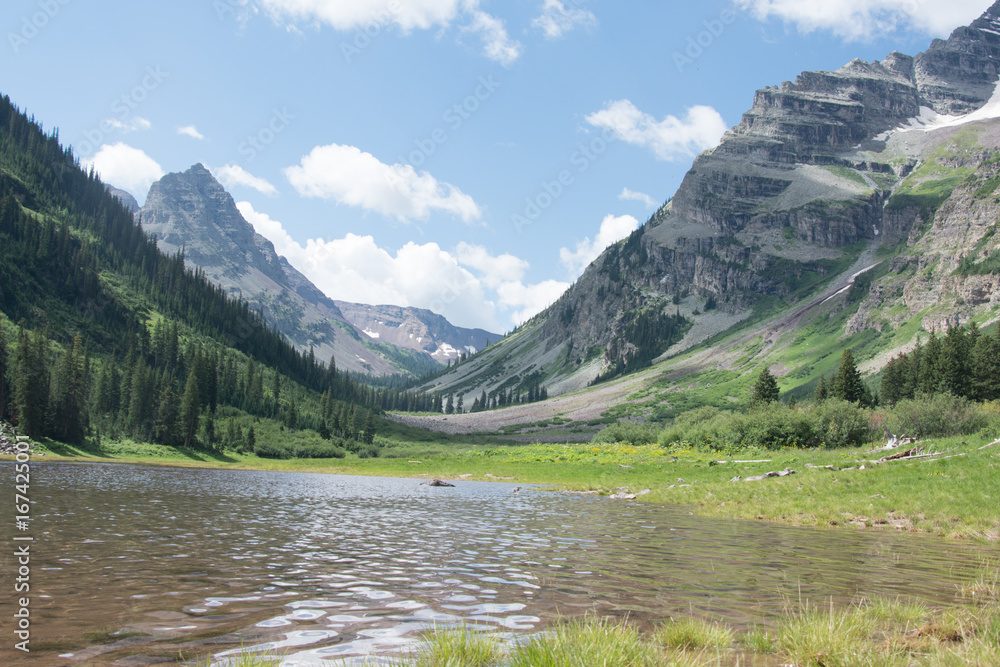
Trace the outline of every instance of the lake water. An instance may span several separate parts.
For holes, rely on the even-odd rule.
[[[792,600],[845,604],[864,595],[905,596],[938,603],[954,600],[957,584],[970,578],[986,552],[978,547],[901,534],[835,529],[826,530],[698,518],[682,506],[652,505],[528,489],[515,493],[510,484],[457,482],[455,489],[420,486],[420,480],[116,465],[32,463],[32,665],[153,664],[167,659],[229,656],[262,647],[285,655],[284,665],[371,664],[406,649],[427,628],[470,621],[501,635],[537,632],[558,617],[595,613],[651,625],[673,615],[692,614],[746,626],[773,621]],[[3,577],[15,570],[10,529],[5,531]],[[21,659],[6,631],[0,663]],[[10,502],[4,502],[0,519],[11,526]],[[12,603],[4,594],[4,618],[11,619]],[[3,478],[13,480],[13,464],[3,464]]]

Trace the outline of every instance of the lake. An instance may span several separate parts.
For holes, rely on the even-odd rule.
[[[970,578],[987,552],[982,548],[923,536],[844,529],[817,529],[694,517],[685,506],[654,505],[527,488],[515,493],[511,484],[458,482],[454,488],[420,486],[420,480],[104,464],[32,463],[31,664],[152,664],[175,658],[225,657],[262,647],[285,655],[284,665],[371,664],[406,649],[427,628],[470,621],[501,635],[537,633],[558,617],[592,613],[650,625],[671,616],[691,614],[747,627],[776,619],[788,604],[802,599],[844,605],[865,595],[905,596],[936,603],[954,600],[956,584]],[[6,530],[3,572],[14,572],[12,530]],[[0,649],[0,662],[23,658],[8,638]],[[13,463],[3,463],[4,479],[13,480]],[[1,518],[12,526],[9,501]]]

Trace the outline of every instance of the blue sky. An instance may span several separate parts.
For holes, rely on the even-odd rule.
[[[0,90],[49,128],[56,127],[82,160],[142,201],[152,180],[201,161],[227,186],[248,220],[328,295],[341,300],[429,307],[457,324],[504,331],[550,304],[605,246],[630,232],[673,194],[697,153],[716,144],[725,129],[738,123],[759,88],[792,79],[803,70],[835,69],[856,57],[879,60],[894,49],[913,54],[984,12],[990,0],[726,0],[699,3],[584,0],[178,0],[166,4],[113,0],[5,0],[0,11]]]

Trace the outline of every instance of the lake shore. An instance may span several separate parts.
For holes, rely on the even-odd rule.
[[[176,449],[152,444],[105,442],[97,452],[51,443],[40,445],[34,462],[126,463],[168,466],[374,476],[535,484],[556,490],[604,495],[621,502],[638,501],[689,505],[696,515],[777,522],[794,525],[839,526],[910,532],[996,543],[1000,540],[1000,511],[995,482],[1000,471],[1000,443],[981,436],[932,439],[890,451],[878,451],[879,444],[850,449],[800,449],[743,451],[733,454],[648,445],[603,444],[459,445],[434,446],[425,444],[389,447],[381,458],[307,459],[272,460],[228,451],[224,453]],[[880,462],[883,457],[918,447],[917,456]],[[787,471],[787,475],[753,479],[767,474]]]

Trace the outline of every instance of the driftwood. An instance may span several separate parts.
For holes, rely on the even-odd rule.
[[[454,487],[455,485],[451,483],[441,480],[436,479],[431,481],[422,482],[421,485],[437,487]]]
[[[923,447],[915,447],[908,450],[883,457],[878,461],[881,462],[891,461],[893,460],[913,457],[923,451]]]
[[[980,451],[987,448],[1000,444],[1000,439],[998,439],[984,446],[979,448]]]
[[[787,468],[782,471],[773,471],[757,476],[753,476],[745,478],[742,478],[738,476],[730,480],[730,482],[745,481],[743,482],[758,481],[769,478],[783,477],[795,474],[796,471],[789,468]]]
[[[759,463],[772,462],[772,459],[765,459],[763,460],[735,460],[729,461],[725,460],[721,460],[714,462],[717,464],[725,464],[729,463],[738,464]]]

